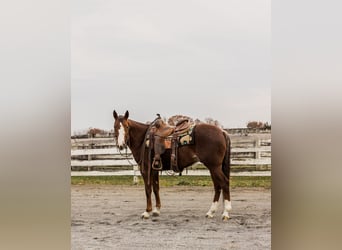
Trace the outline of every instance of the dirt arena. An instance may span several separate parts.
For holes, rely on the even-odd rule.
[[[222,208],[222,201],[216,216],[212,219],[206,219],[205,215],[211,204],[214,192],[212,187],[180,187],[160,188],[162,205],[161,216],[143,220],[139,217],[145,211],[145,195],[143,187],[130,187],[99,185],[88,185],[82,186],[72,185],[71,190],[71,214],[72,218],[71,231],[71,243],[72,249],[124,249],[210,249],[271,249],[271,190],[260,188],[236,188],[231,191],[233,209],[230,213],[231,219],[226,222],[221,221]]]

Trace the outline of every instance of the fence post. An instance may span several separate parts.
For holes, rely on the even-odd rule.
[[[134,165],[133,168],[133,184],[138,184],[138,182],[139,182],[137,173],[139,169],[138,165]]]
[[[261,153],[260,149],[261,145],[261,139],[259,138],[257,138],[255,142],[255,159],[258,160],[256,159],[261,159]],[[256,165],[256,170],[264,170],[263,166],[261,165]]]
[[[91,141],[88,147],[88,148],[92,149],[94,146],[94,145]],[[92,159],[92,154],[91,156],[89,153],[88,158],[89,164]],[[88,171],[91,171],[92,170],[92,166],[88,165]],[[88,135],[88,138],[92,138],[92,134],[90,132]]]
[[[255,159],[260,159],[261,157],[261,151],[257,149],[259,149],[260,148],[261,142],[260,138],[256,138],[255,143],[255,150],[256,148],[255,155]]]

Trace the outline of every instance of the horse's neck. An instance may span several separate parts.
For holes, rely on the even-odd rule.
[[[134,157],[135,161],[139,162],[141,157],[142,144],[144,143],[145,136],[149,125],[140,123],[132,120],[129,120],[130,126],[130,133],[130,148]]]

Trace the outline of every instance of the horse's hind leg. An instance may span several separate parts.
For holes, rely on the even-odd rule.
[[[207,218],[213,218],[214,214],[216,211],[218,207],[218,202],[220,195],[221,191],[221,187],[220,186],[217,182],[217,181],[212,178],[214,185],[215,192],[213,201],[211,206],[209,210],[206,215]]]
[[[152,214],[154,216],[159,216],[160,214],[161,203],[160,199],[159,190],[159,172],[157,171],[152,171],[152,175],[153,192],[155,196],[156,203],[156,207],[153,209]]]
[[[221,169],[222,168],[217,168],[214,170],[210,171],[211,173],[212,179],[214,183],[215,187],[217,185],[219,185],[223,192],[224,206],[224,211],[222,215],[222,219],[224,220],[228,220],[229,218],[229,214],[228,212],[232,209],[231,205],[230,196],[229,184],[229,180],[224,174]],[[215,195],[216,197],[216,193],[215,191]]]
[[[223,181],[222,179],[222,184],[221,186],[223,190],[224,204],[224,210],[222,216],[222,220],[228,220],[230,217],[228,212],[232,209],[230,197],[229,182],[230,181],[222,172]]]
[[[218,202],[220,197],[221,191],[221,187],[219,182],[217,178],[216,179],[212,172],[213,171],[210,171],[212,180],[214,185],[214,188],[215,192],[213,201],[211,206],[209,210],[206,215],[207,218],[213,218],[214,214],[216,211],[218,207]]]

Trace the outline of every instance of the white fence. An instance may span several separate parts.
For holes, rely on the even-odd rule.
[[[96,168],[117,169],[121,169],[129,167],[132,164],[136,165],[131,153],[129,150],[120,152],[116,147],[112,137],[98,137],[94,138],[71,138],[71,169],[84,168],[91,170]],[[271,169],[271,133],[259,133],[244,135],[240,134],[236,135],[231,135],[232,146],[231,155],[232,156],[231,161],[232,169],[237,168],[235,169],[267,170]]]

